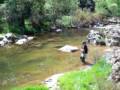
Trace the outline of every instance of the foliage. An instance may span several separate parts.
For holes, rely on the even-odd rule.
[[[72,18],[74,17],[70,16],[62,16],[62,18],[57,20],[57,23],[62,26],[67,27],[72,26]]]
[[[0,5],[2,2],[3,4],[5,0],[0,0]]]
[[[58,16],[64,15],[68,15],[74,11],[74,9],[75,11],[78,6],[78,1],[76,0],[47,0],[46,3],[46,8],[49,12],[49,14],[51,14],[55,16],[56,15],[60,15]],[[47,9],[47,7],[48,7],[48,8]]]
[[[105,61],[101,60],[100,61],[89,70],[89,69],[85,71],[84,70],[82,71],[76,71],[65,74],[64,76],[60,78],[60,84],[61,90],[108,90],[106,89],[100,89],[101,87],[100,85],[104,82],[108,82],[106,81],[108,76],[110,72],[110,65],[106,64]],[[107,84],[105,83],[104,83],[105,85]],[[102,87],[104,87],[103,85]]]
[[[40,85],[42,86],[30,86],[18,88],[11,89],[14,90],[48,90],[48,88],[44,86]]]
[[[120,15],[119,10],[120,12],[120,0],[96,0],[96,11],[105,15],[119,16]]]
[[[49,30],[50,26],[54,23],[55,24],[57,19],[60,19],[61,17],[61,21],[68,20],[68,18],[64,17],[64,15],[68,15],[72,13],[78,6],[77,2],[79,1],[75,0],[60,0],[62,1],[56,0],[10,0],[5,2],[7,6],[5,10],[6,13],[5,14],[10,31],[12,32],[24,34],[29,33],[41,32],[47,30]],[[29,21],[30,28],[28,28],[28,24],[26,27],[26,20]],[[68,4],[65,4],[66,3]],[[28,30],[29,29],[31,30]]]
[[[98,13],[93,13],[86,11],[82,11],[78,9],[79,10],[76,10],[75,14],[73,16],[73,21],[72,22],[73,24],[78,26],[79,27],[83,26],[88,27],[90,26],[88,25],[93,25],[97,22],[102,20],[103,17],[101,17],[103,16]]]
[[[76,0],[46,0],[45,9],[46,13],[51,19],[54,25],[55,23],[56,25],[56,20],[59,19],[59,20],[64,18],[68,18],[63,16],[68,16],[72,15],[72,14],[78,7],[78,1]]]
[[[57,24],[61,26],[61,25],[67,27],[68,27],[74,24],[83,24],[83,26],[87,26],[92,23],[96,21],[100,18],[101,20],[101,15],[114,16],[119,16],[120,14],[120,0],[95,0],[95,4],[93,0],[1,0],[0,3],[6,4],[5,5],[5,9],[1,9],[2,13],[3,11],[1,18],[0,16],[1,32],[8,32],[8,31],[21,34],[30,34],[40,32],[44,32],[49,31],[51,26],[53,25],[53,26]],[[87,10],[80,11],[79,5],[80,3],[80,7],[83,6],[85,6]],[[96,12],[92,13],[88,11],[88,9],[92,9],[92,11],[94,11],[94,7],[96,8]],[[5,20],[3,23],[2,18],[5,18]],[[26,24],[26,20],[28,24],[30,25]],[[95,16],[93,15],[96,14]],[[5,25],[2,25],[3,24]]]
[[[9,26],[10,31],[13,32],[24,34],[25,34],[26,30],[25,22],[26,18],[27,20],[28,18],[31,23],[31,26],[37,30],[37,31],[41,30],[42,27],[40,26],[44,26],[43,22],[44,23],[43,19],[44,21],[43,15],[44,17],[44,5],[45,1],[43,0],[10,0],[6,2],[6,8],[5,13],[6,11],[5,16],[7,17],[6,19]]]
[[[95,1],[93,0],[78,0],[80,1],[80,5],[79,5],[82,10],[85,9],[83,8],[90,10],[88,11],[94,12],[95,10]]]

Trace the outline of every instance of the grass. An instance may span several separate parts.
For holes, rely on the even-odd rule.
[[[28,86],[19,88],[15,88],[11,90],[48,90],[48,88],[42,85],[40,86]]]
[[[77,31],[79,30],[75,30],[71,31],[69,29],[68,33],[66,32],[60,35],[52,34],[54,35],[44,35],[31,42],[27,45],[23,46],[13,46],[10,48],[0,48],[0,90],[8,90],[13,87],[19,86],[34,85],[39,85],[41,81],[54,74],[59,73],[65,72],[73,70],[79,70],[79,69],[82,65],[79,58],[80,53],[79,51],[74,53],[67,53],[59,52],[57,49],[67,44],[79,47],[80,48],[81,41],[82,42],[85,38],[85,34],[86,36],[87,32],[83,30]],[[88,62],[93,63],[94,56],[97,54],[102,55],[105,48],[106,47],[101,47],[99,46],[95,47],[91,45],[89,47],[89,51]],[[100,52],[97,52],[97,50],[100,50]],[[73,32],[73,34],[70,33]]]
[[[108,88],[104,89],[106,88],[103,86],[108,85],[106,84],[110,81],[107,81],[107,79],[111,69],[111,66],[107,64],[106,64],[104,60],[99,60],[101,61],[98,61],[96,65],[95,65],[90,69],[85,71],[81,70],[83,71],[78,71],[70,72],[66,74],[62,77],[61,77],[59,81],[60,81],[60,84],[61,90],[111,90]]]

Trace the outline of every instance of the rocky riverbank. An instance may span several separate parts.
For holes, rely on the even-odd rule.
[[[107,61],[107,62],[111,64],[112,65],[112,69],[111,73],[109,77],[109,79],[116,83],[120,83],[120,24],[112,24],[108,25],[95,27],[98,28],[98,35],[101,35],[102,34],[103,39],[104,37],[104,41],[106,45],[106,46],[110,46],[111,48],[112,49],[106,50],[105,56]]]
[[[113,46],[120,46],[120,42],[119,44],[120,40],[120,24],[109,24],[111,25],[99,26],[95,27],[94,30],[91,30],[87,37],[87,41],[90,43],[97,45],[100,44],[100,45]]]
[[[33,36],[21,35],[16,35],[12,33],[7,33],[5,34],[1,34],[0,37],[0,46],[3,47],[10,44],[22,45],[25,44],[34,39],[34,37]]]
[[[120,83],[120,47],[114,47],[108,52],[107,53],[107,57],[106,55],[107,62],[111,64],[112,65],[112,69],[111,73],[109,77],[109,79],[116,83]]]

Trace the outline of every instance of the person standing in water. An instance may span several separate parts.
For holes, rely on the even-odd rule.
[[[86,42],[83,42],[82,45],[80,58],[83,64],[86,64],[86,60],[85,62],[88,52],[88,47]]]

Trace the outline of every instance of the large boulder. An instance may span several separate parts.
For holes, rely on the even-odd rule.
[[[73,52],[78,50],[80,49],[74,46],[66,45],[65,46],[59,49],[59,51],[66,52]]]

